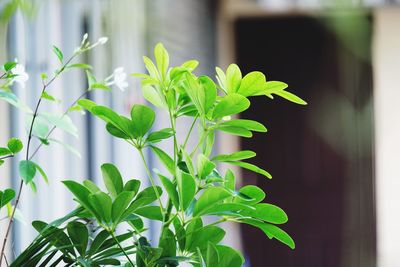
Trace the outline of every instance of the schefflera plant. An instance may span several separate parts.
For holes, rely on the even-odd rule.
[[[266,81],[265,75],[257,71],[251,72],[243,77],[238,65],[232,64],[225,71],[216,67],[217,83],[207,75],[196,76],[193,72],[199,63],[193,59],[177,67],[169,67],[169,56],[162,44],[157,44],[154,51],[155,62],[144,56],[144,62],[149,74],[134,74],[142,79],[141,85],[145,99],[168,114],[171,127],[155,131],[151,130],[156,116],[153,108],[145,105],[133,105],[130,117],[126,117],[105,106],[99,105],[88,99],[80,100],[78,104],[106,123],[106,129],[111,135],[124,140],[137,150],[146,170],[151,186],[140,191],[140,180],[129,180],[125,184],[117,167],[109,163],[102,165],[103,178],[107,191],[103,192],[92,182],[86,181],[82,184],[72,181],[63,181],[83,209],[86,218],[96,220],[97,224],[117,242],[127,261],[126,266],[177,266],[181,260],[189,262],[194,266],[214,266],[225,267],[243,266],[244,259],[240,252],[222,243],[225,233],[220,224],[228,221],[247,224],[259,228],[270,239],[274,238],[294,249],[295,244],[292,238],[278,226],[287,222],[288,218],[285,212],[277,206],[263,201],[265,197],[264,191],[255,185],[248,185],[237,189],[234,172],[229,169],[222,175],[218,170],[218,163],[224,163],[244,168],[270,178],[270,174],[261,168],[245,161],[257,155],[252,151],[240,151],[230,154],[213,155],[214,140],[217,131],[248,138],[252,137],[252,132],[267,132],[265,126],[256,121],[244,119],[235,119],[236,115],[248,109],[251,97],[262,96],[272,98],[276,95],[298,104],[306,104],[303,100],[286,90],[287,84],[276,81]],[[120,223],[128,223],[135,242],[126,250],[115,237],[115,232]],[[142,235],[145,230],[143,220],[145,218],[162,222],[159,240],[148,240]],[[145,149],[151,150],[165,167],[165,173],[155,170],[150,170],[144,154]],[[179,118],[184,116],[192,118],[192,123],[184,139],[180,140],[176,134],[176,130],[179,126]],[[200,130],[198,141],[194,147],[188,147],[188,141],[196,125]],[[171,139],[173,155],[168,153],[156,145],[165,139]],[[212,223],[206,224],[204,218],[212,215]]]

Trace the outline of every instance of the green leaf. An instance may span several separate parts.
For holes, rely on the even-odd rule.
[[[189,172],[192,176],[195,176],[195,171],[192,159],[188,153],[187,153],[185,149],[181,149],[183,158],[186,164],[186,166]]]
[[[88,200],[92,207],[95,209],[101,220],[99,223],[104,223],[107,225],[112,221],[111,218],[112,202],[111,198],[105,193],[100,191],[93,194],[89,195]]]
[[[197,110],[200,115],[203,116],[205,115],[205,100],[206,102],[205,92],[201,86],[200,87],[199,81],[195,79],[194,75],[187,73],[186,76],[186,82],[184,87],[185,91],[189,97],[191,99]]]
[[[150,146],[153,151],[171,174],[174,174],[175,172],[175,166],[174,161],[167,153],[160,149],[154,146]]]
[[[193,214],[193,216],[197,216],[197,215],[202,213],[203,212],[207,209],[215,205],[216,205],[223,200],[231,196],[231,195],[225,188],[221,187],[209,187],[211,188],[207,188],[199,198],[196,204]]]
[[[217,92],[216,86],[214,82],[209,77],[205,76],[200,76],[198,79],[199,82],[202,90],[204,91],[204,112],[207,113],[213,106],[216,100]]]
[[[233,215],[237,213],[246,216],[245,212],[255,212],[255,208],[254,208],[249,205],[238,203],[220,203],[220,204],[212,206],[208,208],[203,210],[203,211],[198,213],[197,216],[206,215],[213,215],[222,216],[228,213]]]
[[[45,99],[51,101],[56,101],[56,98],[53,96],[49,94],[45,91],[44,91],[41,96],[42,99]]]
[[[218,126],[217,129],[222,131],[228,133],[235,135],[244,137],[249,138],[253,136],[251,131],[250,131],[246,129],[241,127],[231,126],[226,126],[221,124],[221,125]]]
[[[157,91],[156,89],[155,89],[151,86],[142,86],[142,89],[143,97],[152,104],[157,107],[161,108],[166,107],[166,106],[165,102]]]
[[[224,184],[227,189],[233,191],[235,190],[236,180],[235,176],[232,170],[228,169],[226,172],[225,177],[225,184]]]
[[[73,123],[69,116],[65,115],[61,115],[46,113],[40,113],[39,116],[43,118],[53,125],[76,137],[78,137],[78,130],[74,124]]]
[[[67,181],[63,181],[64,185],[72,192],[78,202],[79,203],[87,210],[93,214],[96,218],[101,219],[97,216],[99,216],[96,211],[91,205],[88,199],[88,198],[91,193],[86,187],[74,181],[70,180],[65,180]]]
[[[148,219],[153,220],[163,221],[163,215],[160,207],[158,206],[144,206],[146,207],[142,207],[135,210],[135,214],[137,214]]]
[[[123,189],[123,191],[131,191],[135,193],[135,195],[136,195],[140,187],[141,181],[133,179],[131,180],[129,180],[125,185]]]
[[[3,69],[7,72],[13,69],[17,64],[17,62],[7,62],[3,65]]]
[[[179,194],[179,201],[181,209],[181,210],[185,211],[193,200],[196,192],[196,182],[194,178],[194,177],[187,173],[178,170],[177,175],[177,182]]]
[[[224,72],[221,68],[217,67],[216,66],[216,71],[217,75],[216,77],[221,88],[225,93],[227,93],[226,86],[226,76]]]
[[[245,97],[241,95],[234,93],[233,93],[224,97],[215,107],[213,113],[213,119],[220,118],[231,115],[240,113],[241,112],[249,108],[250,104],[250,101]]]
[[[243,150],[245,151],[241,151],[235,152],[231,154],[221,154],[216,156],[212,158],[212,161],[235,161],[252,158],[256,156],[256,153],[252,151],[248,150]]]
[[[115,199],[112,205],[112,220],[115,226],[119,223],[123,214],[129,205],[132,201],[136,193],[137,192],[131,191],[124,191],[120,193],[119,193],[117,197]]]
[[[199,154],[197,158],[197,170],[199,178],[202,179],[206,178],[206,176],[207,176],[215,169],[216,165],[205,156],[203,154]]]
[[[264,94],[268,96],[277,92],[279,92],[285,90],[287,87],[288,89],[288,84],[284,83],[285,82],[275,81],[268,81],[267,83],[266,81],[265,89],[263,93]]]
[[[23,145],[20,139],[16,138],[12,138],[8,140],[7,146],[10,151],[14,154],[18,153],[19,152],[23,149]]]
[[[155,116],[155,112],[150,108],[146,106],[142,105],[134,105],[131,110],[131,117],[133,125],[133,131],[132,133],[134,138],[142,137],[149,131],[152,126],[154,122]]]
[[[21,160],[19,164],[19,172],[20,176],[26,184],[30,183],[32,181],[36,174],[36,167],[34,162],[27,160]]]
[[[94,102],[88,99],[79,99],[77,103],[84,108],[89,111],[91,111],[92,108],[98,105]]]
[[[67,229],[69,237],[80,255],[84,256],[86,252],[87,244],[88,246],[89,235],[87,227],[83,223],[76,221],[72,221],[67,224]]]
[[[0,208],[1,208],[7,204],[13,199],[15,198],[15,191],[12,189],[5,189],[4,192],[0,190]]]
[[[95,193],[101,191],[97,185],[90,180],[85,180],[84,179],[83,184],[91,193]]]
[[[245,260],[244,259],[240,252],[230,247],[221,245],[216,245],[216,249],[218,252],[219,258],[218,267],[239,267],[243,266]]]
[[[50,138],[47,140],[53,142],[51,143],[56,143],[62,146],[67,150],[78,157],[79,158],[81,158],[81,155],[79,151],[70,145],[66,143],[65,143],[53,138]]]
[[[49,182],[49,181],[47,176],[43,169],[37,164],[33,162],[32,162],[37,170],[41,175],[43,179],[46,183],[47,185]]]
[[[102,231],[98,233],[91,244],[88,254],[88,255],[92,255],[98,252],[100,247],[101,247],[110,235],[106,230],[102,230]]]
[[[56,55],[61,63],[63,62],[63,54],[62,52],[57,46],[53,45],[53,51]]]
[[[66,67],[68,68],[72,68],[87,69],[92,69],[92,66],[87,64],[81,63],[74,63],[76,64],[71,64]]]
[[[247,169],[260,174],[270,179],[272,178],[272,175],[266,171],[262,169],[257,166],[246,162],[236,161],[225,161],[226,163],[242,167],[243,168]]]
[[[302,99],[294,94],[287,91],[279,91],[281,92],[276,92],[275,94],[280,96],[285,99],[297,104],[303,105],[307,105],[307,102]]]
[[[145,56],[143,56],[143,60],[145,64],[145,66],[149,73],[151,77],[155,78],[159,78],[158,70],[157,69],[152,60]]]
[[[106,126],[106,130],[112,135],[119,138],[125,139],[129,139],[131,137],[125,133],[111,123],[107,123]]]
[[[203,226],[203,223],[201,219],[202,218],[193,218],[187,225],[186,229],[185,242],[185,249],[187,250],[190,246],[194,237],[196,237],[193,235],[201,230]]]
[[[78,104],[85,108],[95,116],[101,119],[107,123],[111,123],[112,124],[126,135],[130,136],[130,131],[132,127],[132,122],[128,119],[124,117],[119,115],[111,109],[107,107],[103,106],[99,106],[97,105],[93,102],[89,100],[81,101],[81,99],[78,103]]]
[[[209,267],[220,267],[219,264],[219,257],[218,252],[214,244],[210,242],[208,242],[206,257],[206,266]]]
[[[258,95],[263,92],[266,86],[266,79],[264,74],[258,71],[253,71],[244,76],[241,82],[240,87],[237,92],[238,93],[246,97],[251,96]]]
[[[228,94],[235,93],[237,92],[241,84],[242,79],[242,75],[240,70],[238,66],[235,64],[230,64],[227,69],[226,74],[226,87]]]
[[[118,194],[122,192],[123,188],[123,182],[122,177],[119,171],[116,166],[110,163],[106,163],[101,166],[101,169],[104,183],[108,191],[114,199],[115,198],[116,198]]]
[[[161,257],[172,257],[176,256],[176,242],[174,233],[169,229],[168,228],[164,228],[163,233],[162,231],[160,240],[159,244],[159,247],[163,249]]]
[[[30,113],[31,114],[33,113],[31,109],[17,97],[14,93],[10,92],[5,92],[7,91],[0,90],[0,99],[2,99],[17,108],[20,109],[26,113]]]
[[[267,130],[265,126],[258,122],[252,120],[240,119],[236,119],[232,120],[226,121],[220,124],[219,126],[226,127],[224,126],[236,127],[240,127],[250,131],[263,132],[267,132]]]
[[[215,132],[212,130],[210,130],[207,135],[206,142],[205,141],[204,155],[208,157],[211,153],[212,153],[215,140]]]
[[[190,71],[194,71],[192,70],[196,69],[199,64],[200,63],[196,60],[189,60],[185,62],[181,65],[181,66],[189,70]]]
[[[159,72],[163,78],[164,79],[166,74],[168,70],[169,64],[169,57],[168,53],[164,47],[161,43],[159,43],[155,46],[154,53],[157,65]]]
[[[190,240],[191,242],[187,244],[188,248],[188,250],[193,252],[197,250],[197,248],[198,248],[202,250],[207,248],[208,242],[210,242],[214,244],[216,244],[222,240],[225,235],[225,231],[222,229],[216,226],[209,225],[204,227],[203,227],[197,231],[195,231],[191,234],[193,235],[191,239]]]
[[[251,200],[245,200],[241,198],[236,198],[235,201],[236,202],[244,203],[249,205],[253,205],[260,202],[264,199],[266,195],[264,191],[260,188],[254,185],[248,185],[241,188],[240,188],[239,192],[251,198]]]
[[[172,128],[166,128],[159,131],[156,131],[149,134],[146,140],[146,142],[155,143],[159,142],[165,139],[167,139],[174,135],[174,132]]]
[[[7,148],[0,147],[0,157],[3,156],[11,155],[12,153],[12,151],[11,151]]]
[[[279,81],[270,81],[266,83],[266,87],[262,94],[264,94],[269,97],[273,98],[272,94],[275,94],[280,96],[290,101],[301,105],[305,105],[307,104],[304,100],[293,94],[285,90],[288,86],[287,84]]]
[[[4,160],[0,160],[0,166],[4,164]]]
[[[287,222],[288,221],[288,217],[284,211],[280,208],[274,205],[266,203],[255,204],[255,210],[243,210],[241,213],[242,215],[251,217],[271,223],[278,224],[283,224]]]
[[[292,249],[295,249],[295,243],[293,239],[284,231],[278,227],[272,224],[262,222],[252,219],[245,219],[239,221],[241,222],[255,226],[262,230],[270,239],[275,238],[279,241],[288,246]]]
[[[176,209],[178,210],[180,206],[179,205],[179,197],[175,187],[171,180],[159,173],[157,173],[168,195]]]
[[[132,213],[137,209],[143,206],[150,204],[156,200],[162,193],[162,189],[158,186],[154,186],[156,187],[150,187],[146,188],[138,194],[135,200],[131,203],[122,216],[122,218],[125,218]],[[157,195],[155,189],[156,191],[157,189],[158,197]]]

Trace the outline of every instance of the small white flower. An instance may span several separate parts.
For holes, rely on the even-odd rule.
[[[81,46],[83,46],[86,42],[88,38],[88,34],[86,32],[83,36],[81,43]]]
[[[98,39],[98,43],[101,45],[103,45],[108,41],[108,37],[102,37]]]
[[[124,68],[122,67],[118,67],[120,68],[115,69],[113,75],[114,78],[111,84],[115,84],[121,91],[123,91],[128,87],[128,83],[126,81],[127,75],[124,71]]]
[[[25,88],[26,81],[29,79],[29,75],[25,72],[25,68],[24,65],[17,63],[17,64],[11,71],[12,74],[16,75],[18,75],[13,78],[13,83],[14,81],[16,82],[23,88]],[[16,60],[15,60],[16,62],[18,61]]]

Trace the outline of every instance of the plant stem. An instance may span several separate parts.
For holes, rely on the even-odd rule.
[[[74,53],[69,59],[53,77],[48,82],[44,84],[41,92],[40,97],[36,105],[33,115],[32,121],[30,125],[29,133],[28,137],[27,148],[25,159],[28,161],[30,159],[29,154],[30,147],[32,139],[33,126],[38,114],[38,110],[40,105],[42,101],[42,96],[48,87],[65,69],[68,64],[78,55]],[[0,267],[2,264],[2,260],[5,252],[5,248],[8,240],[8,237],[10,233],[11,227],[14,221],[15,215],[16,210],[20,201],[22,191],[23,187],[23,180],[21,179],[16,200],[7,228],[6,233],[4,237],[1,251],[0,256]]]
[[[0,160],[4,160],[5,159],[14,157],[14,155],[6,155],[8,156],[0,157]]]
[[[109,232],[110,234],[116,242],[119,247],[122,251],[125,256],[128,260],[132,266],[134,266],[133,262],[131,260],[124,249],[121,245],[120,243],[113,233],[114,232]]]
[[[61,120],[64,116],[66,116],[71,107],[72,107],[82,98],[89,92],[89,89],[87,89],[71,104],[69,106],[65,111],[61,117],[60,116]],[[37,148],[36,148],[32,154],[29,159],[30,160],[36,155],[39,150],[43,145],[43,143],[40,143]],[[45,139],[48,139],[53,132],[53,131],[58,127],[54,125],[46,136]]]
[[[141,148],[138,148],[139,153],[143,162],[148,176],[153,187],[157,198],[159,202],[160,206],[161,209],[163,214],[165,214],[165,210],[162,204],[158,190],[156,189],[156,185],[152,175],[145,159],[143,152]]]
[[[198,115],[196,115],[195,119],[193,121],[193,123],[192,123],[188,133],[185,140],[183,146],[181,147],[185,148],[187,144],[188,141],[193,129],[198,118]]]
[[[208,134],[208,131],[206,130],[205,129],[199,141],[193,151],[191,152],[190,156],[193,157],[197,150],[204,141]]]

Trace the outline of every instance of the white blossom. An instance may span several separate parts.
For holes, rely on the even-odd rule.
[[[29,79],[29,75],[27,74],[25,70],[25,66],[21,64],[17,63],[16,65],[11,71],[12,75],[13,74],[17,76],[13,77],[13,83],[14,81],[16,82],[23,88],[25,88],[26,81]],[[16,60],[15,60],[16,62],[18,61]]]
[[[128,87],[128,83],[126,81],[127,75],[125,72],[123,67],[119,67],[114,70],[113,76],[113,80],[111,83],[118,87],[121,91],[123,91]]]
[[[98,43],[101,45],[105,44],[108,40],[108,37],[102,37],[98,39]]]

